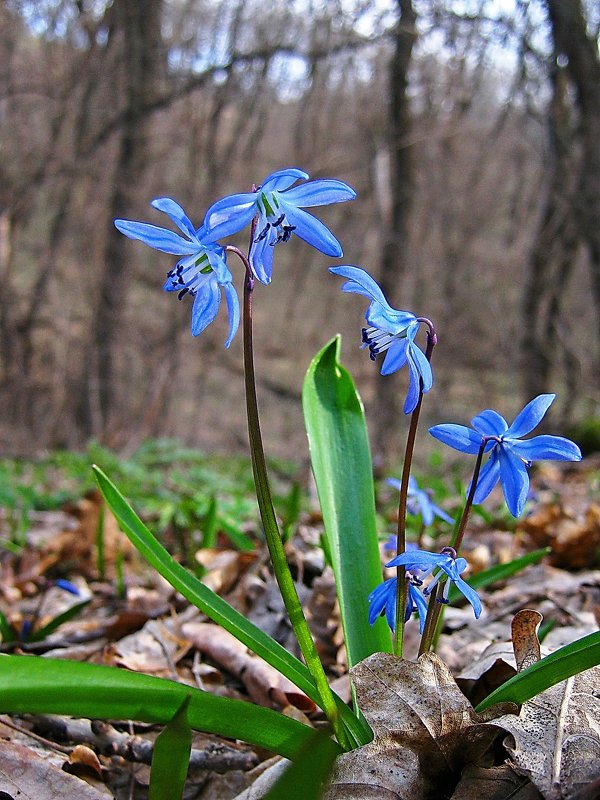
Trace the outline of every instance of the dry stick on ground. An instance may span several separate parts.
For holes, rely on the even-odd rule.
[[[103,756],[119,756],[131,762],[151,764],[154,743],[139,736],[133,736],[117,730],[109,723],[97,720],[73,719],[52,715],[37,715],[26,717],[32,724],[37,738],[43,737],[48,740],[48,746],[55,747],[54,740],[76,744],[86,744]],[[190,768],[210,770],[219,773],[224,773],[234,770],[248,771],[257,765],[258,759],[252,751],[239,751],[222,743],[209,743],[202,749],[191,749]],[[29,734],[29,731],[12,724],[11,726]]]

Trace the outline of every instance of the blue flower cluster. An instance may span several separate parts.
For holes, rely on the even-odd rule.
[[[229,346],[239,326],[240,316],[238,297],[226,261],[226,249],[217,242],[238,232],[248,224],[253,222],[253,234],[249,257],[250,265],[255,278],[266,285],[271,281],[274,246],[289,240],[294,233],[321,252],[332,257],[340,257],[343,249],[328,228],[303,208],[354,200],[356,192],[343,181],[325,179],[308,181],[308,174],[299,169],[289,168],[272,173],[254,192],[227,196],[213,204],[208,210],[201,226],[196,229],[180,205],[170,198],[157,198],[150,205],[168,216],[184,235],[147,223],[118,219],[114,223],[118,230],[130,238],[138,240],[157,250],[182,257],[168,273],[164,290],[178,292],[179,299],[188,294],[194,298],[192,313],[192,335],[199,335],[215,318],[219,309],[222,289],[225,295],[229,314],[229,333],[225,346]],[[297,181],[304,182],[294,186]]]
[[[478,594],[460,576],[467,568],[467,562],[464,558],[458,557],[452,548],[446,547],[438,554],[416,549],[408,549],[387,563],[387,567],[404,566],[408,586],[407,601],[404,618],[405,622],[409,620],[413,612],[418,612],[421,633],[423,633],[427,612],[427,597],[440,580],[444,580],[441,596],[437,598],[440,603],[447,603],[450,585],[454,583],[471,605],[477,620],[481,614],[482,608]],[[385,581],[374,589],[369,596],[369,621],[371,626],[381,614],[385,614],[390,629],[395,630],[397,577]],[[431,575],[433,576],[430,583],[423,589],[424,579]]]

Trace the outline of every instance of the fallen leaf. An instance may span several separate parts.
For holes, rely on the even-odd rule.
[[[511,635],[516,665],[519,672],[540,660],[541,654],[537,632],[544,617],[539,612],[531,609],[522,609],[513,617],[511,628]]]
[[[553,565],[575,569],[590,568],[590,558],[600,547],[600,505],[593,502],[583,512],[578,513],[560,504],[547,505],[538,507],[532,514],[520,521],[518,530],[526,532],[537,546],[551,546],[550,560]]]
[[[78,778],[68,774],[49,762],[48,759],[38,756],[31,749],[12,742],[3,742],[0,751],[0,797],[18,798],[20,800],[105,800],[113,795],[106,789],[93,787]]]
[[[314,702],[284,676],[261,659],[248,651],[245,645],[240,642],[232,635],[213,623],[190,622],[182,626],[182,634],[202,653],[242,681],[252,699],[259,704],[269,707],[283,707],[291,705],[305,712],[310,712],[316,709]]]
[[[600,668],[595,667],[550,688],[523,704],[519,716],[508,714],[495,719],[494,724],[499,725],[511,735],[512,739],[504,742],[517,770],[531,779],[541,792],[546,800],[572,800],[591,783],[600,778]]]
[[[529,779],[516,773],[514,769],[507,763],[496,767],[485,768],[469,765],[464,769],[459,782],[450,800],[541,800],[542,796]]]
[[[224,594],[232,588],[239,578],[241,572],[247,567],[249,562],[255,558],[255,554],[243,553],[237,550],[230,550],[211,548],[199,549],[195,554],[195,560],[208,572],[202,577],[202,582],[218,594]]]
[[[337,758],[331,783],[325,794],[326,800],[347,800],[351,798],[390,800],[418,800],[422,798],[439,798],[455,783],[464,765],[477,759],[488,748],[499,732],[494,725],[482,723],[466,698],[459,689],[443,661],[433,653],[423,654],[415,664],[387,654],[377,653],[357,665],[351,672],[359,706],[374,732],[375,738],[370,744]]]

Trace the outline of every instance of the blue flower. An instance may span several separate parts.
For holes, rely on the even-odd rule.
[[[71,582],[65,579],[59,578],[54,581],[54,585],[59,588],[71,594],[76,596],[80,596],[81,594],[78,588]]]
[[[194,298],[192,313],[192,334],[197,337],[215,318],[219,309],[221,298],[220,288],[224,289],[229,315],[229,333],[225,346],[229,347],[239,325],[240,317],[238,297],[232,283],[232,276],[226,264],[224,248],[206,241],[207,229],[203,226],[196,230],[182,208],[173,200],[165,197],[153,200],[151,205],[169,216],[185,235],[184,237],[173,231],[145,223],[119,219],[113,221],[118,230],[130,238],[138,240],[162,252],[183,256],[169,273],[163,289],[167,291],[177,291],[180,300],[186,293]]]
[[[476,591],[469,586],[460,576],[469,567],[465,558],[457,557],[453,548],[443,548],[442,552],[438,554],[420,550],[413,550],[400,554],[386,564],[387,567],[404,566],[407,572],[413,576],[413,580],[418,584],[422,583],[424,578],[438,570],[429,584],[423,591],[424,596],[429,595],[434,587],[442,577],[446,577],[441,596],[437,598],[439,602],[447,603],[450,583],[454,583],[473,608],[476,620],[480,616],[482,609],[481,602]]]
[[[271,173],[255,192],[230,195],[214,203],[207,212],[205,222],[208,230],[206,242],[215,242],[238,232],[258,216],[249,257],[254,276],[265,285],[271,282],[274,246],[289,240],[294,233],[325,255],[339,258],[342,254],[342,249],[338,241],[324,224],[302,209],[308,207],[326,205],[355,199],[356,193],[349,185],[337,180],[324,179],[310,181],[293,186],[297,180],[308,181],[308,174],[298,169],[290,168]]]
[[[369,596],[369,622],[372,626],[380,615],[385,614],[390,630],[395,631],[396,613],[396,594],[397,578],[393,577],[385,581],[374,589]],[[423,633],[427,611],[427,602],[418,587],[418,583],[413,581],[412,576],[407,573],[407,577],[411,579],[408,583],[407,603],[405,611],[405,623],[409,620],[414,611],[418,612],[421,633]]]
[[[407,509],[410,513],[415,515],[420,513],[423,521],[423,525],[428,526],[432,524],[436,516],[450,524],[454,524],[452,517],[431,501],[431,490],[424,490],[420,488],[415,478],[410,475],[408,486],[408,498]],[[385,480],[389,485],[399,490],[401,487],[401,482],[397,479],[393,478],[389,478]]]
[[[369,326],[362,331],[362,346],[369,348],[371,360],[375,360],[380,353],[387,351],[381,369],[381,375],[388,375],[400,369],[407,363],[409,368],[409,389],[404,405],[404,414],[412,413],[418,404],[421,388],[424,394],[432,388],[433,376],[429,361],[414,341],[422,322],[412,313],[394,309],[389,305],[377,283],[365,270],[351,266],[330,267],[330,272],[348,279],[342,286],[342,291],[360,294],[369,298],[371,302],[367,310],[365,317]]]
[[[555,398],[555,394],[543,394],[535,398],[523,408],[510,426],[500,414],[491,409],[485,410],[471,420],[473,430],[462,425],[444,424],[431,427],[430,432],[435,438],[459,451],[476,455],[484,442],[485,452],[489,452],[489,458],[481,470],[473,499],[473,503],[482,503],[500,480],[508,509],[515,518],[522,514],[529,491],[529,481],[528,468],[533,461],[542,460],[580,461],[582,456],[578,446],[566,438],[550,435],[539,435],[529,439],[521,439],[538,425]]]

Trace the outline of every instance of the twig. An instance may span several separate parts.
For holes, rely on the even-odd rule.
[[[53,715],[27,716],[32,722],[36,733],[52,740],[68,741],[77,744],[87,744],[100,754],[107,756],[119,756],[131,762],[151,764],[154,743],[142,737],[118,731],[109,723],[97,720],[72,719]],[[243,752],[221,743],[209,743],[202,749],[192,749],[190,756],[190,768],[203,769],[223,774],[233,770],[251,770],[259,761],[253,752]]]

